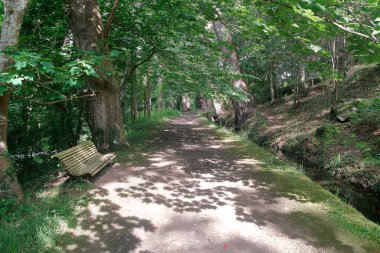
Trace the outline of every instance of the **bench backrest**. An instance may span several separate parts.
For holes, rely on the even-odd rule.
[[[89,161],[94,158],[102,156],[97,150],[94,144],[90,140],[80,144],[57,154],[53,155],[52,158],[58,158],[62,162],[65,167],[70,173],[74,174],[79,171],[85,167],[90,165]]]

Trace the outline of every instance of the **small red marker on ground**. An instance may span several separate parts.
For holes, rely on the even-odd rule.
[[[228,243],[225,242],[223,248],[224,246],[224,250],[227,250],[229,247]]]

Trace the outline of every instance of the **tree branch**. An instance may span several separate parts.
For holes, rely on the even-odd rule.
[[[371,39],[372,41],[372,38],[367,35],[354,30],[348,27],[346,27],[339,23],[335,21],[327,20],[326,21],[328,22],[347,32],[353,34],[367,39]]]
[[[65,98],[66,100],[67,98],[67,96],[47,86],[41,83],[36,82],[32,82],[38,87],[41,87],[48,90],[53,93],[57,94]]]
[[[347,27],[339,23],[335,20],[333,20],[327,17],[315,14],[321,18],[325,21],[333,25],[346,32],[365,38],[370,40],[376,43],[379,43],[379,40],[375,37],[366,35],[366,34],[359,32],[349,27]],[[282,3],[276,0],[267,0],[267,2],[276,4],[283,7],[290,9],[292,9],[292,6],[287,4]],[[363,25],[361,23],[356,20],[359,24],[359,25]],[[365,28],[364,30],[367,32]]]
[[[156,49],[157,48],[153,47],[151,54],[146,58],[145,59],[138,63],[133,65],[128,73],[127,77],[125,78],[128,79],[129,79],[129,78],[134,71],[141,65],[145,63],[151,59],[154,55],[156,53]]]
[[[72,97],[64,99],[52,101],[47,102],[38,100],[32,99],[26,97],[16,96],[15,97],[26,101],[29,102],[40,105],[53,105],[57,104],[77,100],[85,98],[94,97],[97,95],[94,93],[90,94],[76,97]]]
[[[104,40],[106,40],[108,39],[111,28],[115,14],[117,7],[118,9],[119,4],[119,0],[115,0],[114,3],[113,7],[110,14],[109,15],[106,26],[104,32]]]
[[[128,71],[128,65],[126,68],[124,76],[121,87],[122,90],[124,90],[130,77],[135,70],[140,66],[148,61],[153,57],[156,52],[156,48],[154,45],[151,53],[147,58],[136,64],[134,64]]]
[[[366,32],[367,36],[375,42],[378,42],[378,39],[374,36],[373,36],[371,32],[368,31],[365,27],[363,23],[358,20],[355,14],[350,7],[347,7],[347,8],[349,12],[357,23],[358,23],[362,29]]]

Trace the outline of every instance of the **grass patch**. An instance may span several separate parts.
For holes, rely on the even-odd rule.
[[[44,193],[43,196],[36,199],[28,198],[19,204],[10,198],[0,200],[0,252],[8,253],[29,252],[54,252],[58,251],[56,246],[60,244],[59,239],[60,233],[67,227],[74,227],[78,216],[83,211],[82,207],[86,206],[88,199],[88,195],[84,194],[90,185],[79,182],[74,182],[70,184],[65,184],[61,186]]]
[[[177,117],[181,115],[181,111],[170,109],[164,109],[166,110],[152,112],[151,117],[149,118],[142,115],[137,119],[135,124],[129,127],[127,131],[127,137],[128,141],[132,144],[140,142],[143,139],[148,139],[153,136],[155,131],[161,124],[163,122],[168,119]]]

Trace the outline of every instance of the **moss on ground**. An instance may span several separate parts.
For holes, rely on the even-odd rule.
[[[338,238],[342,243],[349,242],[361,245],[366,252],[377,252],[380,247],[380,226],[368,220],[359,212],[319,185],[313,182],[303,174],[279,159],[272,154],[246,139],[233,133],[220,128],[217,132],[219,138],[227,138],[233,141],[233,145],[234,151],[251,157],[265,163],[260,170],[253,169],[251,176],[256,180],[260,180],[268,183],[271,187],[271,191],[275,192],[279,196],[305,203],[311,203],[318,204],[318,208],[310,210],[296,210],[291,213],[288,218],[293,222],[302,226],[306,224],[313,232],[316,237],[321,239],[320,246],[325,246],[332,245],[332,240]],[[348,252],[343,243],[339,249],[344,252]]]

